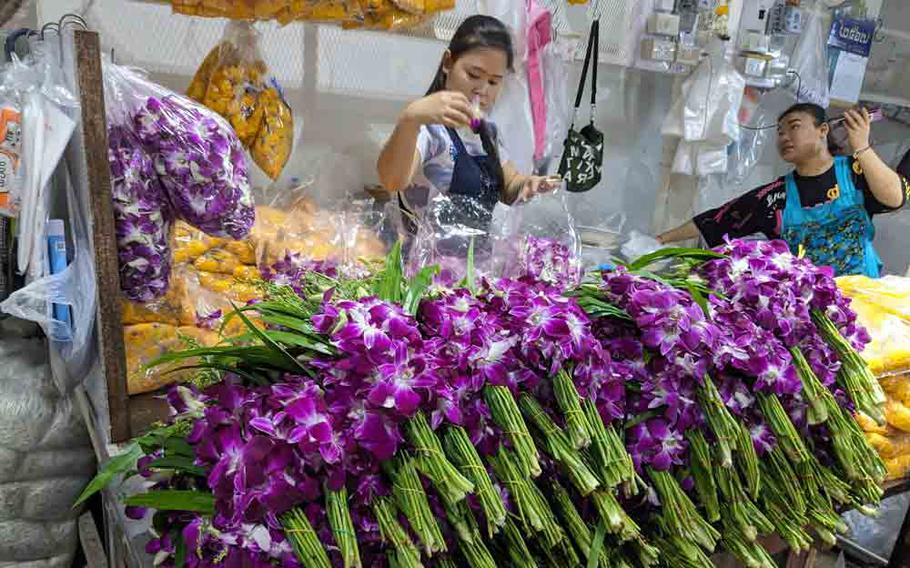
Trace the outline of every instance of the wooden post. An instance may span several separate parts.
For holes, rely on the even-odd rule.
[[[74,34],[75,72],[81,108],[81,121],[74,140],[78,154],[84,156],[84,164],[77,161],[77,183],[87,184],[91,202],[92,221],[91,226],[98,300],[97,332],[101,365],[107,387],[111,435],[112,442],[123,442],[131,437],[126,371],[125,351],[122,332],[117,242],[113,213],[101,61],[99,36],[95,32],[76,30]]]

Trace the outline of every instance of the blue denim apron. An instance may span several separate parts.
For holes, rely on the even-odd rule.
[[[881,261],[873,246],[875,230],[870,216],[864,206],[864,194],[854,186],[849,157],[837,156],[834,161],[836,179],[840,192],[835,199],[819,206],[808,208],[802,206],[797,186],[792,172],[785,177],[786,200],[782,221],[782,239],[786,241],[794,255],[802,247],[810,260],[818,266],[832,266],[836,276],[858,274],[876,278],[880,277]]]

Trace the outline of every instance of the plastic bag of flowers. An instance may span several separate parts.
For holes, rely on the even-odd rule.
[[[210,51],[198,69],[187,92],[189,97],[205,105],[229,121],[244,146],[249,149],[253,160],[272,180],[277,179],[289,159],[293,144],[293,118],[292,113],[275,78],[269,76],[269,70],[262,58],[258,45],[259,35],[251,22],[234,21],[227,25],[221,42]]]
[[[132,69],[106,63],[104,67],[105,95],[110,127],[117,125],[124,127],[137,139],[150,159],[173,215],[213,236],[240,239],[247,235],[253,224],[255,214],[248,178],[246,161],[240,141],[227,122],[211,110],[150,81]]]

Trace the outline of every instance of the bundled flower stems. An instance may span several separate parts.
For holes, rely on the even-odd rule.
[[[148,547],[162,565],[210,566],[397,567],[438,566],[644,566],[703,567],[722,548],[751,568],[775,565],[759,543],[761,536],[776,532],[796,550],[806,550],[816,538],[831,541],[844,527],[837,512],[842,506],[871,511],[882,497],[883,464],[853,419],[854,409],[880,417],[881,392],[856,352],[869,340],[828,272],[790,254],[783,243],[731,241],[713,252],[672,249],[582,281],[548,269],[559,254],[544,255],[549,263],[524,262],[525,271],[511,279],[471,281],[454,288],[435,282],[433,267],[404,279],[397,247],[381,270],[347,279],[318,264],[265,287],[261,301],[238,307],[232,317],[248,322],[252,313],[266,328],[249,325],[249,335],[214,347],[192,347],[161,359],[201,367],[200,378],[167,394],[174,417],[110,462],[81,498],[98,490],[113,473],[133,471],[151,481],[149,492],[125,500],[134,515],[153,509],[155,533]],[[648,270],[653,262],[671,261],[659,275]]]

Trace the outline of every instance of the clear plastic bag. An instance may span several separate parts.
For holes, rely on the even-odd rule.
[[[520,204],[499,209],[492,225],[494,241],[494,261],[492,267],[495,275],[510,277],[532,277],[567,289],[579,283],[582,275],[581,240],[568,206],[565,190],[557,190]]]
[[[271,76],[258,47],[259,35],[250,22],[233,21],[228,23],[221,42],[210,51],[198,69],[187,91],[189,97],[207,106],[228,120],[244,146],[249,149],[253,161],[273,180],[279,177],[292,152],[294,131],[292,113],[276,80]]]
[[[454,194],[439,194],[432,198],[424,209],[420,218],[413,220],[416,225],[416,231],[409,249],[406,266],[408,274],[413,274],[426,266],[438,265],[443,271],[443,280],[452,283],[462,280],[466,272],[466,262],[469,252],[473,249],[475,271],[480,275],[492,275],[494,235],[491,231],[494,213],[487,205],[472,197]]]
[[[169,241],[173,215],[164,190],[159,180],[151,155],[147,154],[130,128],[113,124],[108,130],[108,154],[111,172],[113,208],[118,250],[121,288],[129,300],[144,302],[151,301],[166,293],[171,267],[171,252]]]
[[[62,184],[65,188],[68,207],[68,226],[71,236],[73,254],[70,263],[62,272],[38,278],[10,295],[0,306],[0,310],[20,319],[38,322],[48,337],[66,340],[54,343],[71,372],[67,375],[54,373],[54,378],[61,392],[68,392],[76,385],[65,382],[68,378],[80,379],[92,360],[90,356],[93,352],[92,335],[96,314],[96,280],[89,222],[91,209],[89,195],[78,193],[65,175]],[[54,319],[52,304],[68,306],[70,311],[70,323]]]
[[[152,159],[162,187],[175,215],[211,235],[237,239],[245,237],[253,225],[254,209],[247,174],[247,165],[239,139],[223,118],[204,107],[149,81],[134,71],[107,62],[104,66],[105,100],[110,125],[120,125],[131,129]]]
[[[653,237],[644,234],[633,229],[629,234],[628,240],[621,246],[621,254],[627,260],[633,260],[661,249],[663,245]]]
[[[862,276],[845,276],[837,279],[838,285],[842,292],[852,299],[851,307],[857,314],[859,323],[865,327],[871,337],[871,341],[865,348],[862,355],[877,376],[900,374],[910,372],[910,278],[889,276],[879,279],[872,279]]]

